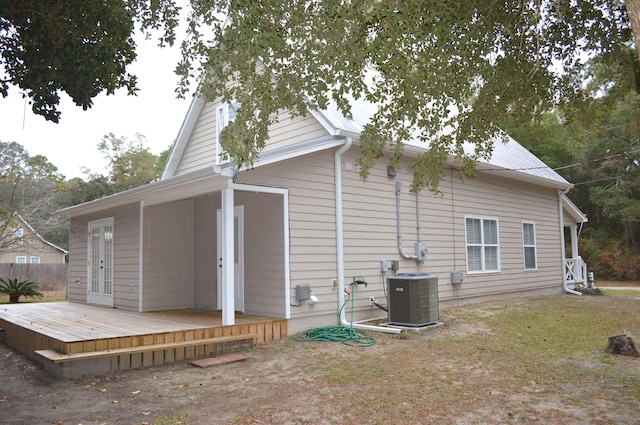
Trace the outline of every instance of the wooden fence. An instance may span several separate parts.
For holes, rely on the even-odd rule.
[[[68,279],[68,264],[33,264],[29,263],[25,264],[4,263],[0,265],[0,277],[7,278],[16,278],[19,280],[34,280],[45,286],[54,285],[66,284]]]

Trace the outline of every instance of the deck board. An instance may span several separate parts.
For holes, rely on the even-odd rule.
[[[0,305],[0,319],[67,343],[90,340],[106,339],[131,336],[141,336],[160,333],[197,330],[221,326],[221,318],[219,313],[187,310],[140,313],[95,306],[66,302],[57,302],[53,303],[28,303]],[[265,319],[236,314],[236,325],[248,325]]]
[[[99,374],[134,368],[156,366],[167,363],[241,350],[287,337],[287,319],[257,317],[236,313],[234,325],[222,325],[221,314],[217,312],[185,310],[138,313],[116,309],[66,302],[52,303],[25,303],[0,305],[0,327],[4,327],[3,342],[39,363],[54,376],[69,378],[91,374]]]

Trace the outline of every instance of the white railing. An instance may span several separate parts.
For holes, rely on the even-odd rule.
[[[587,268],[586,264],[581,257],[576,258],[568,258],[564,260],[564,274],[565,282],[572,284],[580,283],[586,286],[587,282]]]

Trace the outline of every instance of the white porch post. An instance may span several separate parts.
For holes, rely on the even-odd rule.
[[[578,241],[577,226],[576,224],[572,224],[569,226],[570,228],[571,245],[572,249],[572,258],[576,261],[579,257],[578,248]]]
[[[234,188],[223,188],[221,191],[221,216],[222,220],[221,227],[222,232],[221,236],[221,244],[222,270],[221,274],[222,280],[222,325],[235,325],[234,286],[234,195]]]

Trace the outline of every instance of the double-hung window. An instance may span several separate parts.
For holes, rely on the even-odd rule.
[[[31,256],[30,258],[30,262],[33,264],[40,264],[40,256]]]
[[[525,270],[537,270],[537,260],[535,226],[535,222],[522,222],[523,245],[524,267]]]
[[[467,273],[500,272],[498,220],[493,218],[471,217],[465,217],[465,233],[466,239],[467,269]]]
[[[218,165],[230,162],[231,158],[225,156],[221,144],[221,134],[223,130],[229,123],[234,121],[237,115],[237,112],[240,107],[240,103],[232,103],[228,104],[224,104],[218,107],[216,111],[216,165]]]
[[[17,256],[16,259],[16,263],[19,264],[26,264],[27,262],[27,257],[25,256]]]

